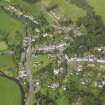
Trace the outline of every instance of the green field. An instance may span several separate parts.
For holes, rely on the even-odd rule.
[[[89,4],[93,7],[96,12],[97,15],[101,16],[104,23],[105,23],[105,0],[88,0]]]
[[[0,24],[0,30],[1,32],[5,32],[13,34],[14,32],[19,31],[22,29],[22,23],[17,20],[9,15],[3,11],[0,10],[0,22],[1,26]]]
[[[1,42],[0,43],[0,51],[6,50],[8,48],[7,44],[3,41]]]
[[[48,57],[48,55],[37,55],[39,56],[35,56],[31,58],[31,62],[29,63],[32,70],[35,75],[35,71],[36,72],[41,69],[48,65],[51,61]]]
[[[51,25],[52,21],[52,18],[45,12],[47,11],[44,11],[41,4],[39,3],[41,2],[30,3],[24,0],[11,0],[10,4],[14,4],[15,5],[19,8],[23,10],[28,14],[36,17],[37,19],[37,17],[41,17],[43,13],[44,16]]]
[[[35,16],[39,16],[41,11],[40,12],[40,7],[38,3],[30,3],[24,0],[11,0],[10,4],[15,4],[13,5],[19,6],[17,7],[22,9],[31,15]]]
[[[58,6],[56,13],[58,15],[60,15],[60,17],[64,17],[65,16],[69,18],[74,21],[78,20],[79,17],[82,17],[86,15],[86,14],[84,10],[69,2],[65,0],[55,0],[57,1],[53,0],[47,0],[44,2],[47,2],[49,7],[50,7],[57,4]]]
[[[65,0],[55,0],[57,1],[53,0],[40,0],[39,2],[31,3],[27,2],[27,0],[26,1],[24,0],[10,0],[10,1],[9,3],[13,5],[16,5],[17,7],[22,9],[29,14],[30,14],[37,17],[40,16],[42,15],[40,14],[44,14],[44,17],[51,23],[53,20],[52,19],[48,14],[43,8],[43,4],[42,6],[41,2],[45,2],[45,4],[46,4],[50,7],[57,4],[58,6],[58,10],[57,8],[56,14],[61,17],[61,18],[65,16],[69,18],[74,21],[78,20],[79,17],[82,17],[86,15],[86,12],[82,9],[71,3]]]
[[[21,94],[19,86],[13,81],[3,77],[0,77],[0,105],[21,105]]]
[[[2,71],[11,76],[16,76],[17,72],[16,74],[16,64],[15,64],[12,56],[8,55],[0,55],[0,71]]]

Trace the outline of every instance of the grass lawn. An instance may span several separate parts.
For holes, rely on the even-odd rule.
[[[2,77],[0,77],[0,105],[21,105],[21,94],[19,86],[14,82],[6,78]]]
[[[6,50],[8,48],[7,44],[3,41],[1,42],[0,43],[0,51]]]
[[[11,76],[16,76],[17,72],[16,74],[17,71],[15,70],[17,69],[16,66],[16,65],[13,60],[12,56],[8,55],[0,55],[0,71],[1,71]]]
[[[69,105],[69,99],[65,96],[64,95],[60,97],[59,98],[57,101],[57,105]]]
[[[96,12],[96,14],[102,17],[102,19],[104,22],[105,24],[105,0],[88,0],[89,4],[93,7]]]
[[[13,17],[9,15],[3,11],[0,10],[0,25],[1,23],[0,28],[1,33],[2,32],[13,33],[17,31],[20,31],[22,29],[22,25],[23,26],[21,22],[20,22],[14,18],[11,18]]]
[[[33,71],[33,74],[36,74],[34,73],[41,69],[48,65],[48,63],[52,62],[51,61],[48,57],[48,55],[37,55],[39,56],[35,56],[31,58],[30,66]]]

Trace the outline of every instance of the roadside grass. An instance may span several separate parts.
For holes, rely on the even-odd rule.
[[[8,49],[8,48],[7,44],[3,41],[1,41],[0,44],[0,51],[2,51]]]
[[[20,31],[21,30],[23,25],[21,25],[23,24],[14,18],[11,18],[13,17],[1,10],[0,11],[0,25],[1,23],[0,27],[0,31],[3,32],[9,33],[13,33],[17,31]]]
[[[8,79],[4,77],[0,77],[0,105],[21,105],[21,94],[19,86],[13,81]]]
[[[99,0],[101,1],[97,0],[88,0],[89,5],[93,7],[97,15],[101,16],[102,19],[105,25],[105,7],[104,3],[105,5],[105,0]]]
[[[10,55],[0,55],[0,71],[1,71],[9,75],[10,76],[16,76],[17,74],[17,69],[16,64],[15,64],[12,56]]]

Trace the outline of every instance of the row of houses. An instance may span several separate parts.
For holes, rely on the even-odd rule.
[[[25,65],[26,60],[28,52],[29,53],[30,52],[28,48],[29,41],[33,42],[34,40],[35,42],[34,38],[32,41],[32,38],[30,37],[25,37],[23,41],[22,48],[21,58],[21,62],[19,64],[19,71],[20,69],[19,74],[20,79],[21,78],[25,78],[31,75],[27,74],[27,70],[25,69],[27,69]]]
[[[62,44],[54,45],[46,46],[43,48],[39,48],[34,50],[33,53],[54,53],[56,51],[61,51],[62,50],[63,51],[67,46],[67,44],[65,43],[60,43]]]
[[[25,14],[25,12],[20,10],[15,7],[11,5],[1,5],[2,9],[5,10],[5,11],[10,13],[16,16],[16,17],[26,19],[37,25],[39,24],[39,22],[35,20],[35,18],[31,15]]]

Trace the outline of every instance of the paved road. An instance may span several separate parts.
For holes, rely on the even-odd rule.
[[[32,77],[32,73],[29,66],[28,61],[30,60],[31,54],[31,39],[32,41],[31,37],[32,36],[29,37],[30,39],[28,43],[27,51],[26,56],[26,61],[25,66],[28,77],[29,85],[29,91],[28,98],[26,104],[27,105],[29,105],[30,101],[30,97],[34,96],[33,95],[33,86]]]
[[[95,63],[93,62],[101,63],[105,63],[105,59],[101,59],[93,58],[85,58],[87,57],[82,58],[74,57],[75,58],[70,58],[66,55],[65,54],[65,58],[67,61],[69,63],[73,61],[84,62],[90,62]]]
[[[32,73],[29,66],[28,61],[30,60],[31,54],[31,40],[32,42],[31,36],[27,36],[29,37],[25,37],[23,41],[22,47],[21,60],[20,64],[21,62],[21,68],[20,66],[21,71],[25,71],[27,76],[25,76],[29,84],[29,90],[27,99],[25,105],[31,105],[29,104],[30,102],[30,97],[34,96],[33,95],[33,86],[32,77]],[[24,79],[24,76],[23,77]]]

